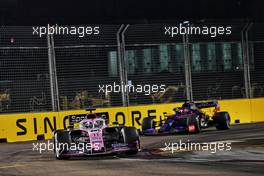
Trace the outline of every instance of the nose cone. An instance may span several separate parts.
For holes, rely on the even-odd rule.
[[[164,132],[168,130],[169,125],[167,124],[165,124],[160,127],[160,132]]]

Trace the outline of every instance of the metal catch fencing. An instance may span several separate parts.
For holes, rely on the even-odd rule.
[[[90,107],[104,107],[181,102],[187,99],[192,100],[221,99],[252,98],[264,96],[264,64],[263,60],[264,54],[264,24],[238,23],[227,24],[205,24],[205,26],[228,25],[232,26],[232,34],[213,37],[197,35],[177,35],[173,37],[165,35],[165,27],[173,24],[104,25],[100,25],[100,35],[93,35],[82,37],[75,35],[47,35],[40,37],[32,34],[32,26],[0,26],[0,113],[27,112],[52,111],[83,109]],[[133,91],[122,91],[122,86],[134,86]]]

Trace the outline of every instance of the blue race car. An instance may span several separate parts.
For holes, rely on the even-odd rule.
[[[220,107],[217,101],[212,101],[195,103],[193,102],[187,101],[181,106],[183,107],[178,107],[173,109],[175,113],[172,115],[165,116],[165,120],[156,121],[152,118],[148,117],[144,118],[142,122],[142,131],[141,131],[143,135],[153,135],[161,133],[168,133],[173,134],[181,132],[194,133],[199,133],[202,129],[210,127],[215,126],[217,130],[226,130],[230,129],[230,116],[228,112],[220,112]],[[201,110],[201,109],[205,108],[214,108],[213,112],[214,112],[212,116],[210,116]]]

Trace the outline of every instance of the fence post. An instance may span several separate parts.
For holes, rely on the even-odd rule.
[[[249,45],[248,36],[248,32],[252,26],[252,23],[247,23],[243,28],[241,32],[241,36],[242,42],[241,41],[242,50],[243,68],[244,74],[244,78],[245,90],[246,98],[252,98],[253,94],[252,96],[251,86],[250,73],[249,53]]]
[[[187,100],[192,101],[193,101],[192,86],[191,69],[191,65],[189,49],[189,39],[188,34],[184,34],[186,35],[183,35],[184,54],[184,62],[185,68],[184,66],[185,70],[184,68],[185,73],[186,89],[186,94]]]
[[[126,64],[126,60],[125,56],[126,58],[125,47],[125,33],[128,28],[131,25],[128,25],[130,24],[126,25],[124,29],[121,33],[121,50],[123,54],[122,55],[123,67],[124,81],[127,86],[128,83],[127,69]],[[126,105],[127,107],[130,103],[129,102],[129,93],[126,89],[125,93]]]
[[[59,111],[60,109],[59,101],[58,86],[57,78],[56,65],[55,55],[54,42],[53,35],[49,35],[48,33],[47,37],[48,53],[49,66],[50,84],[51,92],[52,110],[55,111]]]
[[[124,79],[123,74],[124,76],[123,71],[122,55],[121,43],[120,38],[120,34],[124,27],[124,24],[122,24],[117,32],[116,36],[117,38],[117,51],[118,61],[119,73],[120,81],[120,85],[123,86]],[[125,106],[126,106],[126,102],[125,95],[121,90],[122,101],[122,105]]]
[[[124,88],[127,83],[127,73],[125,59],[125,43],[124,34],[127,29],[129,26],[130,25],[126,25],[122,24],[119,29],[116,35],[117,37],[117,44],[118,62],[119,69],[120,83],[123,88]],[[126,90],[122,91],[123,90],[121,87],[122,102],[123,106],[128,106],[128,93]]]

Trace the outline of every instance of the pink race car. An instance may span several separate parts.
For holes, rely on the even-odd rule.
[[[55,130],[53,133],[54,149],[55,157],[58,159],[66,159],[72,156],[87,156],[105,154],[135,154],[139,151],[140,147],[140,140],[138,132],[135,127],[129,127],[116,125],[112,127],[108,126],[107,122],[109,122],[107,118],[108,114],[100,113],[92,113],[93,109],[88,109],[90,113],[83,115],[72,115],[68,117],[69,119],[70,125],[67,129],[63,130]],[[76,124],[79,126],[76,129]]]

